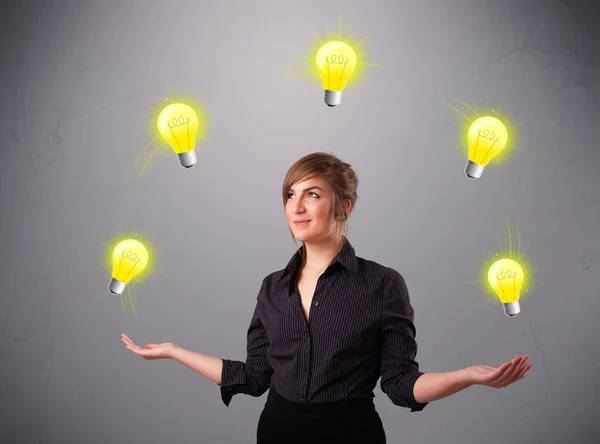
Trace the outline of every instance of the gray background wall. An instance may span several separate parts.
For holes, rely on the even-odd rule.
[[[218,386],[173,361],[146,361],[128,351],[119,340],[122,331],[140,343],[169,341],[209,355],[245,360],[246,332],[262,277],[284,265],[296,248],[288,234],[279,191],[286,169],[298,158],[312,151],[331,151],[353,165],[360,177],[359,202],[350,221],[350,239],[359,255],[398,269],[406,278],[415,312],[421,370],[428,372],[449,371],[475,364],[495,366],[526,352],[535,365],[523,381],[501,390],[478,386],[431,404],[419,414],[393,406],[377,386],[375,399],[391,443],[593,443],[600,434],[600,337],[598,276],[600,272],[600,93],[599,14],[592,1],[261,1],[181,1],[173,3],[154,1],[56,1],[3,2],[0,16],[2,55],[0,122],[0,441],[10,443],[252,443],[264,400],[238,394],[228,410],[220,401]],[[347,88],[342,106],[330,110],[323,104],[321,86],[301,78],[286,78],[287,66],[316,42],[310,28],[321,36],[337,28],[340,11],[344,11],[342,31],[359,38],[371,35],[364,45],[370,61],[388,66],[366,68],[362,84]],[[131,165],[147,140],[150,111],[171,92],[196,98],[210,115],[210,125],[193,170],[179,168],[175,155],[161,156],[139,181]],[[445,105],[457,98],[482,107],[497,107],[505,93],[503,110],[519,122],[520,148],[505,163],[487,168],[481,180],[471,181],[464,176],[465,153],[457,148],[456,116]],[[518,227],[538,281],[514,320],[504,315],[499,302],[490,302],[479,283],[482,259],[497,250],[498,235],[503,236],[505,218]],[[138,317],[123,311],[118,298],[109,294],[103,263],[105,244],[122,230],[142,230],[156,251],[156,271],[135,289]]]

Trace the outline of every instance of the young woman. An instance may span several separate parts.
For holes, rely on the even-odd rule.
[[[373,389],[381,377],[381,389],[395,405],[420,411],[430,402],[446,397],[473,385],[504,387],[524,377],[532,364],[526,363],[527,355],[519,356],[499,367],[473,366],[447,373],[422,373],[415,359],[417,350],[415,339],[414,315],[404,279],[393,269],[356,256],[347,236],[347,220],[356,203],[358,179],[350,165],[327,153],[313,153],[298,160],[287,172],[282,189],[285,211],[292,237],[303,244],[283,269],[270,274],[263,280],[248,332],[246,362],[207,356],[181,348],[172,343],[148,344],[142,349],[123,333],[122,340],[130,350],[146,359],[172,358],[219,385],[223,402],[228,406],[233,396],[240,393],[258,397],[270,390],[258,424],[257,444],[293,444],[344,443],[385,444],[386,437],[381,420],[373,404]]]

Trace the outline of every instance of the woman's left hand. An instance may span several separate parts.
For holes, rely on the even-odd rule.
[[[517,356],[510,362],[506,362],[498,368],[480,365],[468,367],[464,369],[467,380],[473,385],[482,385],[497,388],[505,387],[523,378],[525,374],[532,366],[532,362],[526,363],[528,355]]]

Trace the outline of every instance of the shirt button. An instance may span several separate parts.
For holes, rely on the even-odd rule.
[[[314,306],[318,306],[318,302],[316,300],[314,303]]]
[[[300,396],[300,401],[303,402],[305,401],[305,397],[304,396]]]

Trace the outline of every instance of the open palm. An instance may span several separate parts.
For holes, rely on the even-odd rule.
[[[135,344],[126,334],[122,334],[121,339],[125,344],[127,348],[136,354],[143,357],[148,360],[163,359],[167,359],[171,358],[175,347],[175,344],[168,342],[158,344],[148,343],[145,348],[143,348]]]
[[[526,373],[532,366],[532,362],[526,363],[528,355],[516,356],[512,361],[506,362],[498,368],[487,366],[479,365],[467,367],[465,371],[470,382],[474,385],[482,385],[497,388],[505,387],[523,378]]]

